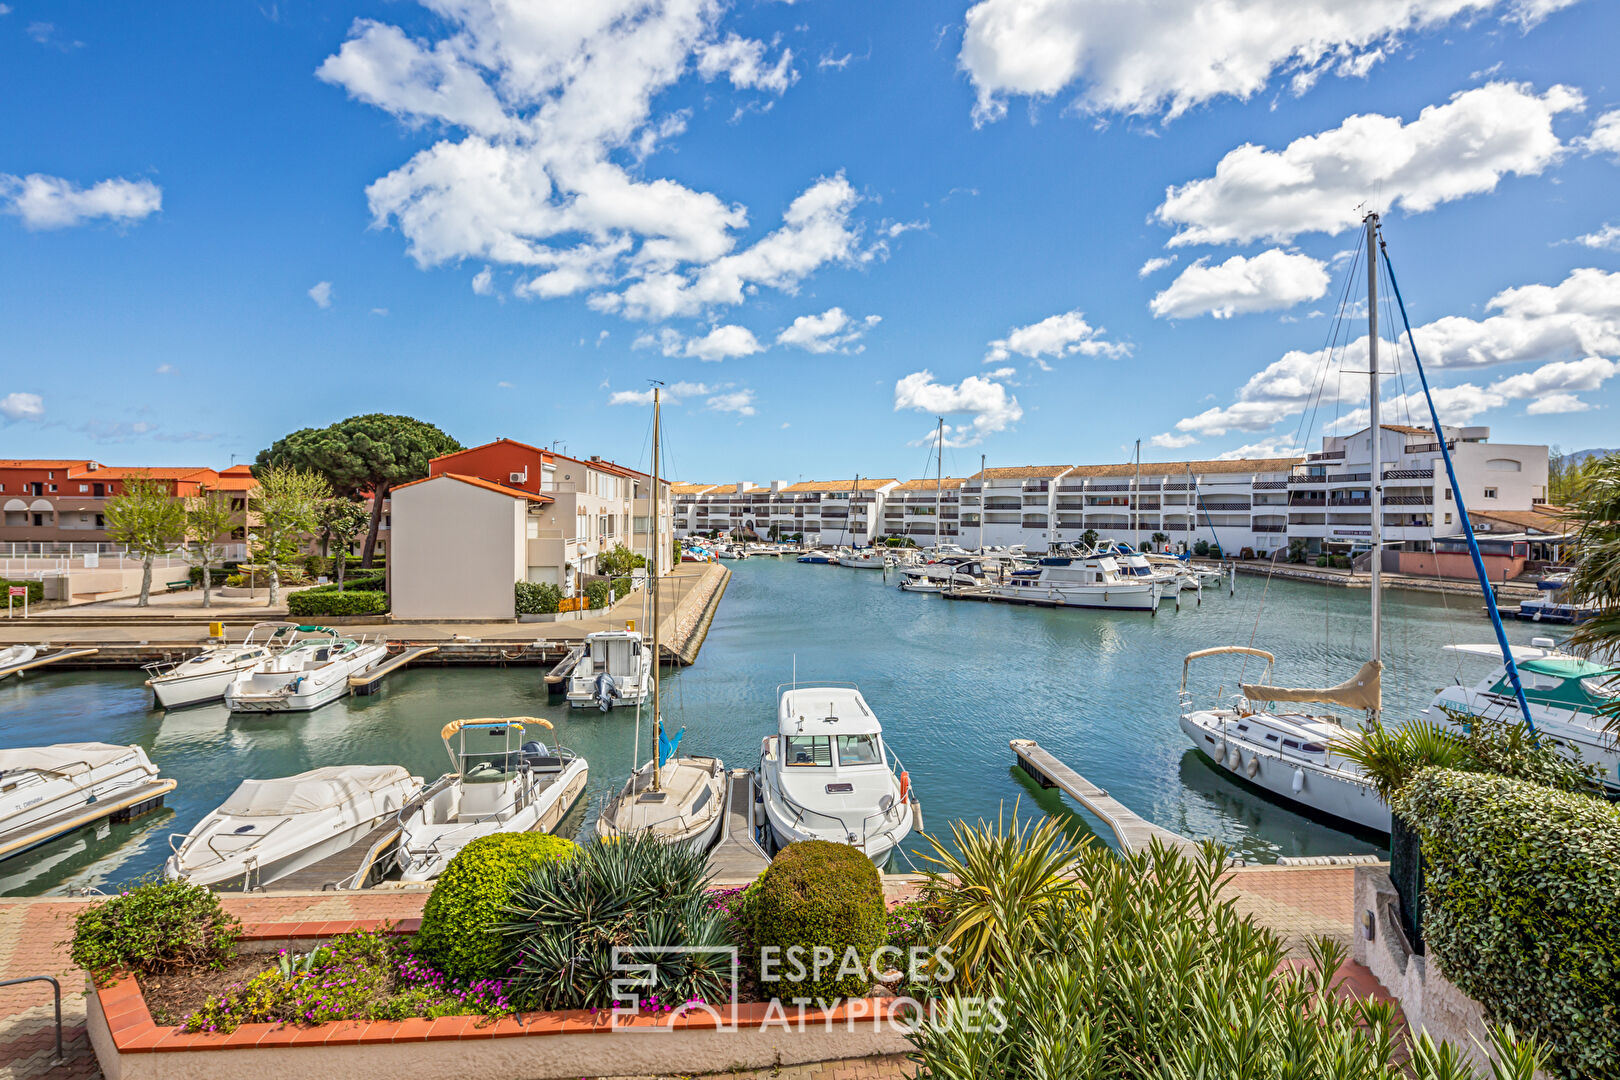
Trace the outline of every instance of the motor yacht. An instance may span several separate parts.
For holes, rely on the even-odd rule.
[[[1605,785],[1612,791],[1620,790],[1620,750],[1604,725],[1613,721],[1600,713],[1620,701],[1620,665],[1598,663],[1558,651],[1552,639],[1538,636],[1529,646],[1512,646],[1512,653],[1537,732],[1547,737],[1558,751],[1571,757],[1570,748],[1578,749],[1582,763],[1599,765]],[[1497,644],[1446,645],[1456,655],[1494,660],[1494,670],[1471,686],[1457,684],[1441,689],[1420,717],[1454,730],[1470,716],[1512,724],[1520,722],[1519,707]]]
[[[949,556],[936,561],[901,569],[898,587],[907,592],[941,593],[954,589],[981,585],[992,578],[981,559],[967,556]]]
[[[224,692],[226,707],[233,712],[270,712],[312,710],[348,694],[348,678],[369,671],[388,656],[385,642],[344,637],[328,627],[298,627],[298,632],[314,635],[297,640],[251,666],[237,672]]]
[[[631,630],[606,630],[589,633],[585,639],[585,648],[569,676],[567,698],[569,705],[577,708],[596,707],[605,712],[616,706],[634,706],[646,701],[649,691],[653,654],[645,645],[642,634]]]
[[[1163,584],[1149,575],[1144,580],[1126,572],[1114,558],[1106,556],[1076,556],[1058,555],[1039,558],[1036,568],[1015,570],[1005,580],[988,585],[990,595],[1003,600],[1064,606],[1155,611],[1164,590]]]
[[[851,844],[881,867],[914,827],[916,799],[908,775],[883,740],[882,726],[855,685],[844,684],[779,688],[778,732],[763,739],[758,773],[768,828],[777,847],[809,838]]]
[[[1224,646],[1195,651],[1185,656],[1180,693],[1180,725],[1195,747],[1222,770],[1277,797],[1360,828],[1387,833],[1390,829],[1390,811],[1360,768],[1336,753],[1332,741],[1354,734],[1332,714],[1284,711],[1276,707],[1279,702],[1314,702],[1376,712],[1380,698],[1380,664],[1369,660],[1353,678],[1336,687],[1317,689],[1282,688],[1268,684],[1275,656],[1263,650],[1244,646]],[[1216,689],[1213,704],[1199,708],[1187,682],[1192,661],[1219,655],[1240,655],[1261,660],[1265,664],[1257,682],[1240,684],[1240,692],[1222,700],[1222,689]]]
[[[522,738],[529,728],[553,728],[550,722],[536,716],[456,720],[445,725],[440,734],[453,768],[414,798],[399,813],[403,829],[396,860],[404,882],[422,882],[437,878],[457,852],[475,839],[497,833],[552,832],[581,795],[589,778],[586,759],[560,746]]]
[[[140,746],[85,742],[0,750],[0,859],[8,858],[77,828],[86,822],[71,812],[127,793],[157,781],[159,771]],[[173,788],[173,781],[167,781],[169,788],[154,792],[155,797]]]
[[[224,644],[210,648],[184,661],[148,664],[144,668],[150,675],[145,685],[152,689],[157,707],[169,709],[220,699],[238,673],[257,664],[285,646],[297,632],[312,629],[285,622],[264,622],[251,627],[240,644]]]
[[[187,833],[170,836],[171,855],[165,863],[165,876],[203,885],[239,887],[244,891],[260,888],[350,847],[400,811],[422,789],[422,777],[412,777],[400,765],[326,766],[283,778],[244,780],[226,801]]]

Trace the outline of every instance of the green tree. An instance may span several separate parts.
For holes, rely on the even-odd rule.
[[[1156,549],[1168,543],[1169,539],[1168,535],[1162,532],[1155,532],[1150,537],[1150,542]]]
[[[392,487],[427,476],[429,459],[462,449],[457,441],[432,424],[404,416],[378,413],[352,417],[323,428],[305,428],[283,437],[258,454],[255,471],[272,465],[310,470],[325,478],[335,494],[352,499],[371,498],[370,519],[362,552],[361,566],[370,568],[382,517],[382,505]]]
[[[321,503],[332,495],[328,480],[312,470],[288,466],[270,466],[258,470],[259,487],[252,492],[250,508],[256,520],[250,533],[253,560],[269,571],[269,603],[272,607],[279,601],[279,569],[297,556],[305,537],[318,527]]]
[[[212,576],[211,571],[219,563],[222,552],[218,543],[219,537],[228,534],[239,522],[238,512],[233,509],[230,496],[220,492],[208,492],[201,496],[186,500],[184,508],[187,561],[200,569],[204,608],[211,608]]]
[[[342,592],[349,547],[356,535],[366,528],[370,516],[366,507],[362,504],[343,497],[333,497],[322,501],[317,511],[317,524],[328,536],[335,551],[334,574],[338,592]]]
[[[156,557],[170,552],[183,542],[186,532],[186,512],[183,502],[172,495],[168,486],[141,473],[129,473],[122,483],[123,493],[109,499],[104,512],[108,537],[141,559],[142,575],[138,606],[148,606],[153,566]]]
[[[647,563],[645,556],[632,551],[622,543],[597,556],[597,573],[615,577],[629,574],[633,569],[645,567]]]
[[[1577,627],[1569,642],[1580,652],[1605,659],[1620,658],[1620,454],[1612,454],[1588,463],[1584,490],[1565,512],[1574,527],[1578,556],[1567,589],[1580,603],[1597,607],[1597,615]],[[1610,733],[1620,737],[1620,702],[1605,709]]]
[[[1094,546],[1099,539],[1099,535],[1095,529],[1088,528],[1082,534],[1080,538],[1080,542],[1083,547],[1088,549]]]

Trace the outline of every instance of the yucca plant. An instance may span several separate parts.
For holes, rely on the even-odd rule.
[[[1337,754],[1358,766],[1373,785],[1380,797],[1386,801],[1421,769],[1430,766],[1466,770],[1473,767],[1473,756],[1466,742],[1431,721],[1415,721],[1397,729],[1371,720],[1360,731],[1332,740],[1331,747]]]
[[[664,1011],[696,999],[714,1003],[730,995],[730,942],[719,911],[708,898],[706,856],[684,846],[667,845],[650,836],[642,835],[582,848],[571,859],[537,864],[507,910],[511,921],[500,928],[508,935],[509,998],[519,1009],[605,1007],[624,1002],[613,992],[613,981],[632,977],[631,967],[650,969],[651,984],[638,991],[634,1005]]]
[[[934,852],[922,857],[936,868],[927,870],[930,892],[939,898],[946,920],[938,944],[951,947],[950,962],[957,970],[955,980],[966,986],[1013,968],[1016,958],[1031,947],[1044,911],[1060,900],[1082,890],[1074,875],[1076,851],[1055,819],[1020,824],[1015,803],[1010,826],[1002,815],[994,824],[982,820],[974,827],[959,821],[951,823],[955,852],[931,835],[926,836]]]

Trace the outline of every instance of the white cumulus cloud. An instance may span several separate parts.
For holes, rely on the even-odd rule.
[[[704,361],[713,362],[756,354],[764,349],[752,332],[744,327],[736,325],[721,325],[713,328],[705,335],[687,340],[684,347],[684,355]]]
[[[1187,434],[1163,433],[1153,436],[1150,440],[1151,445],[1162,448],[1177,449],[1196,443],[1198,439],[1195,435]]]
[[[1596,231],[1582,235],[1568,242],[1591,248],[1620,251],[1620,226],[1606,223]]]
[[[798,72],[792,66],[793,52],[785,48],[774,64],[767,60],[768,49],[764,42],[743,38],[732,32],[724,40],[707,42],[696,50],[696,68],[702,78],[709,82],[724,74],[737,89],[759,89],[781,94],[798,78]]]
[[[1168,257],[1153,257],[1145,261],[1138,271],[1139,278],[1145,278],[1174,264],[1177,260],[1178,256],[1173,255]]]
[[[987,436],[1004,430],[1022,417],[1023,411],[1017,400],[1002,383],[981,376],[971,375],[954,385],[937,381],[931,371],[926,369],[904,376],[895,384],[894,411],[911,410],[949,416],[966,416],[966,423],[947,425],[946,446],[957,447],[976,445]]]
[[[1324,296],[1330,283],[1326,263],[1308,256],[1273,248],[1252,257],[1235,256],[1215,265],[1201,258],[1184,269],[1169,286],[1154,297],[1149,305],[1154,317],[1185,318],[1208,314],[1220,319],[1240,314],[1283,309]]]
[[[749,388],[717,394],[708,398],[705,404],[707,409],[712,411],[733,413],[743,416],[754,416],[756,412],[754,391]]]
[[[661,400],[667,404],[676,405],[688,399],[718,393],[723,387],[700,382],[681,381],[662,388]],[[654,389],[650,387],[644,390],[634,391],[618,391],[611,394],[608,405],[634,405],[643,406],[650,405],[653,400]]]
[[[0,399],[0,415],[14,421],[41,419],[45,414],[43,398],[38,394],[23,392],[10,392]]]
[[[1038,322],[1012,329],[1005,338],[991,341],[984,363],[1004,363],[1014,354],[1036,360],[1046,356],[1059,357],[1075,354],[1094,357],[1119,357],[1130,353],[1130,345],[1108,341],[1101,336],[1105,331],[1087,322],[1081,310],[1073,310],[1066,313],[1050,316]]]
[[[1572,0],[1223,0],[982,0],[970,8],[958,61],[976,90],[975,122],[1003,117],[1011,95],[1047,100],[1074,86],[1080,109],[1142,115],[1164,112],[1167,118],[1219,97],[1246,99],[1265,88],[1275,74],[1287,76],[1295,93],[1303,92],[1325,73],[1361,78],[1400,44],[1403,34],[1437,28],[1454,20],[1495,13],[1525,29]]]
[[[881,321],[881,316],[869,315],[859,320],[851,318],[841,307],[836,306],[818,315],[805,315],[795,318],[792,324],[780,332],[776,339],[777,344],[789,345],[820,354],[842,351],[861,352],[865,347],[857,342],[866,332]]]
[[[330,308],[333,302],[334,290],[330,281],[320,281],[310,288],[307,292],[312,301],[319,307],[323,309]]]
[[[1611,154],[1620,160],[1620,109],[1606,111],[1596,120],[1591,134],[1579,140],[1581,147],[1589,152]]]
[[[100,219],[123,223],[139,221],[161,209],[162,193],[158,185],[146,180],[133,181],[119,178],[103,180],[88,187],[81,187],[66,179],[36,173],[21,177],[0,172],[0,211],[19,217],[26,228],[39,230],[69,227]]]
[[[1447,104],[1427,106],[1411,123],[1378,114],[1352,115],[1336,128],[1297,139],[1278,152],[1248,143],[1225,154],[1212,176],[1170,188],[1154,215],[1160,223],[1177,229],[1169,245],[1239,243],[1261,240],[1285,242],[1304,232],[1340,233],[1358,224],[1367,208],[1421,213],[1449,201],[1493,190],[1504,175],[1538,175],[1567,149],[1551,126],[1556,115],[1582,108],[1583,96],[1574,89],[1557,85],[1538,95],[1526,84],[1496,82],[1455,94]]]

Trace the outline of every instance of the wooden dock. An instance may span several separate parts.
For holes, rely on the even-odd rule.
[[[1121,848],[1127,851],[1144,851],[1154,837],[1186,854],[1195,855],[1199,846],[1192,841],[1143,819],[1043,748],[1035,740],[1016,739],[1009,741],[1020,767],[1044,788],[1058,787],[1111,828]]]
[[[435,645],[411,645],[385,660],[377,667],[348,679],[348,686],[353,694],[364,696],[373,693],[386,676],[418,659],[437,652],[439,647]]]
[[[19,854],[85,826],[107,819],[120,824],[162,806],[165,795],[177,787],[175,779],[160,778],[131,788],[115,796],[109,796],[89,805],[81,806],[43,820],[34,825],[0,836],[0,861]]]
[[[308,892],[359,889],[374,884],[391,866],[392,856],[403,829],[395,816],[390,818],[348,847],[304,868],[268,883],[263,887],[271,890]]]
[[[36,668],[97,653],[99,649],[92,647],[62,648],[53,653],[38,655],[31,660],[0,669],[0,679]]]
[[[752,773],[745,769],[731,769],[728,774],[726,813],[721,837],[708,858],[708,869],[714,881],[735,883],[753,881],[770,863],[770,858],[754,838],[752,819],[754,804],[754,786]]]

